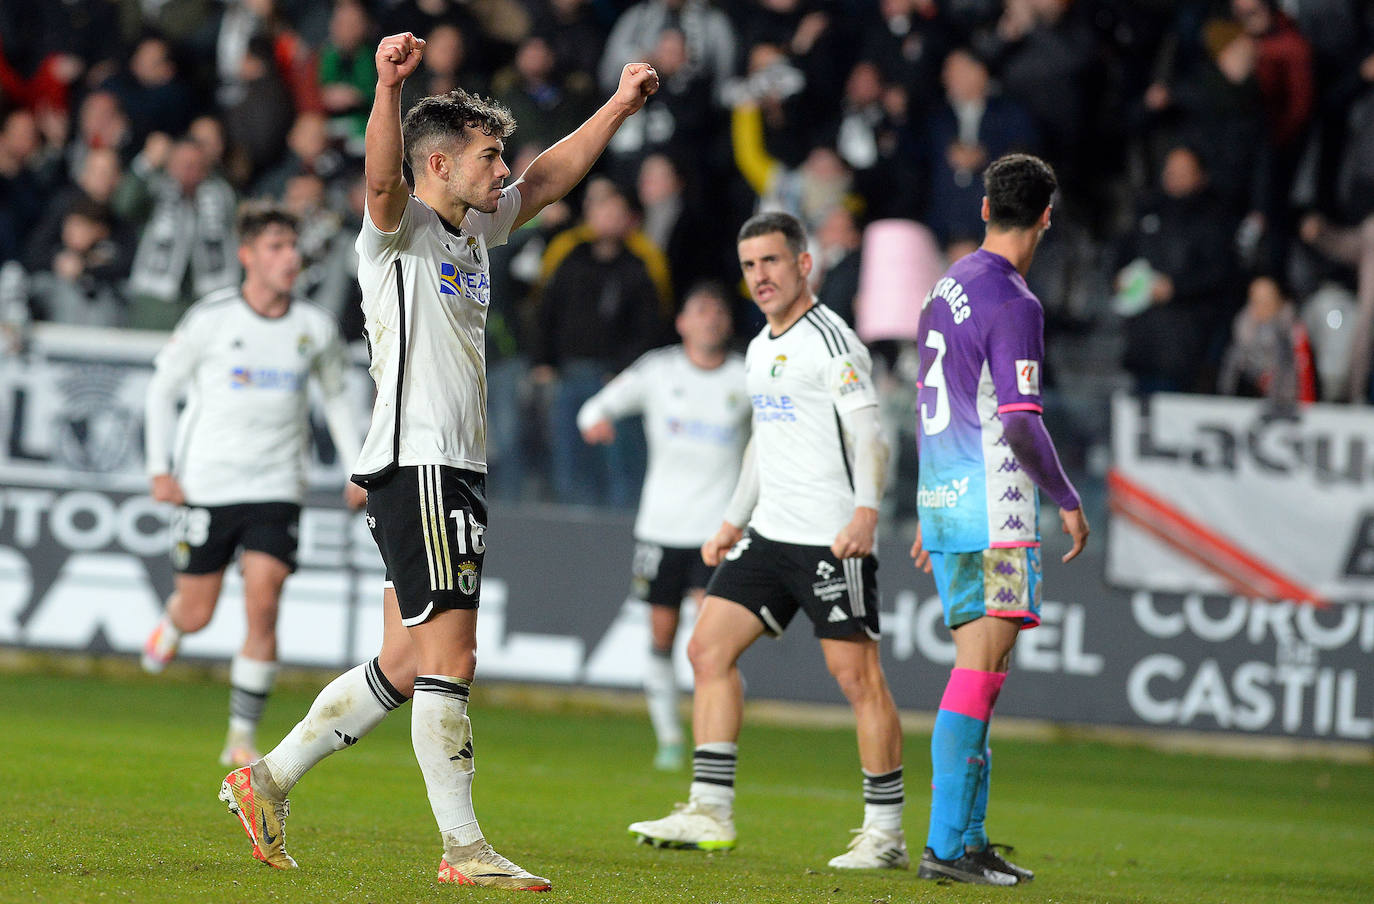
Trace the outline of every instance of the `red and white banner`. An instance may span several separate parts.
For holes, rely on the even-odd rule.
[[[1282,412],[1256,400],[1161,394],[1145,399],[1120,396],[1113,401],[1113,468],[1108,480],[1113,516],[1108,539],[1108,581],[1124,587],[1174,592],[1233,593],[1254,598],[1318,604],[1374,599],[1374,413],[1368,409],[1316,404]]]

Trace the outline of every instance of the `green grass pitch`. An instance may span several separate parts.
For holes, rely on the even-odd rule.
[[[660,816],[685,796],[687,777],[651,771],[651,733],[644,717],[612,713],[553,712],[484,704],[479,681],[472,708],[477,756],[476,806],[484,831],[502,853],[555,882],[547,901],[894,904],[898,902],[1285,902],[1374,902],[1374,773],[1369,766],[1314,761],[1276,762],[1178,755],[1094,743],[994,742],[992,837],[1017,845],[1014,859],[1038,872],[1034,883],[1010,890],[944,885],[916,879],[914,870],[856,874],[827,869],[861,819],[858,769],[851,731],[747,724],[740,745],[737,851],[711,855],[639,847],[625,831],[629,821]],[[303,868],[280,873],[253,862],[243,831],[215,797],[224,771],[216,763],[228,700],[224,686],[186,674],[160,680],[97,668],[90,676],[0,672],[0,831],[0,902],[405,902],[496,899],[511,893],[439,886],[433,879],[441,851],[409,740],[408,708],[397,712],[361,744],[325,760],[293,792],[287,845]],[[908,843],[919,856],[928,804],[928,736],[906,737]],[[314,690],[295,682],[272,698],[262,735],[274,741],[305,711]]]

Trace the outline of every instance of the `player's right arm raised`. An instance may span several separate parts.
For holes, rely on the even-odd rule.
[[[393,232],[399,227],[409,194],[402,167],[403,151],[400,111],[400,97],[403,81],[415,71],[422,57],[425,42],[408,32],[383,38],[376,51],[375,60],[378,77],[374,100],[366,128],[365,149],[366,205],[373,224],[382,232]]]

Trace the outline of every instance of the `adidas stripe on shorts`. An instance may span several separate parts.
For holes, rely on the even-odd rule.
[[[484,474],[440,465],[401,466],[368,483],[367,521],[385,564],[387,585],[396,591],[403,625],[421,624],[437,612],[453,609],[474,609],[478,607],[485,546],[487,511]]]
[[[876,640],[879,636],[879,603],[876,579],[877,561],[873,554],[861,559],[837,559],[827,546],[810,546],[777,542],[758,535],[751,527],[724,558],[707,587],[707,594],[740,603],[759,617],[769,634],[780,635],[800,609],[811,619],[816,637],[841,639],[861,632]]]
[[[943,607],[947,626],[954,628],[984,615],[1020,619],[1024,630],[1040,624],[1041,568],[1040,549],[1036,547],[1008,547],[966,552],[930,552],[933,575]]]

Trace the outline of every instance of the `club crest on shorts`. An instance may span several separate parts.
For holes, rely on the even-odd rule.
[[[476,563],[471,561],[464,561],[457,566],[455,577],[458,589],[464,594],[470,596],[474,595],[478,589],[479,578]]]
[[[175,544],[171,553],[171,558],[174,569],[179,571],[184,569],[189,565],[190,551],[190,547],[188,543],[184,541],[180,541]]]

